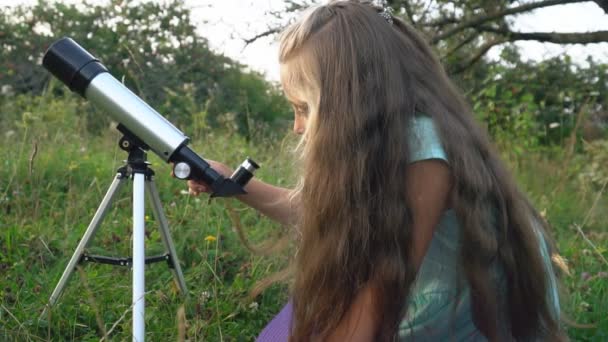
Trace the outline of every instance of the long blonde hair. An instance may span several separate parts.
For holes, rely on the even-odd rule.
[[[378,14],[378,8],[358,1],[333,1],[325,5],[311,8],[301,18],[282,33],[280,47],[280,61],[283,67],[282,82],[288,97],[299,98],[309,106],[308,123],[301,145],[301,182],[294,194],[300,209],[298,227],[302,235],[294,265],[292,341],[306,341],[316,338],[322,339],[339,324],[359,291],[365,286],[372,285],[376,289],[374,301],[378,314],[377,340],[392,340],[396,338],[399,324],[404,317],[408,297],[416,272],[410,257],[412,217],[405,196],[409,148],[406,133],[414,113],[421,112],[433,118],[447,153],[454,182],[452,198],[461,227],[461,265],[471,290],[475,325],[490,339],[498,338],[498,320],[507,318],[512,336],[518,340],[538,338],[562,339],[557,320],[551,314],[546,294],[548,282],[539,249],[539,241],[533,230],[532,221],[541,218],[517,188],[507,170],[492,149],[487,136],[476,124],[462,96],[452,85],[434,54],[414,30],[396,17],[391,25]],[[498,286],[490,275],[490,265],[498,260],[507,278],[507,313],[501,314],[497,297]]]

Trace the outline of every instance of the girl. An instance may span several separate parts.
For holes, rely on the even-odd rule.
[[[295,260],[291,302],[260,336],[261,342],[280,336],[291,341],[380,341],[408,340],[423,341],[555,341],[567,339],[559,326],[559,306],[554,272],[549,256],[553,248],[547,241],[545,222],[518,189],[484,133],[475,122],[461,95],[453,86],[429,47],[411,27],[382,9],[357,1],[334,1],[310,9],[281,35],[280,47],[281,83],[295,111],[294,132],[301,134],[300,183],[293,191],[252,180],[241,200],[274,220],[296,227],[300,237]],[[189,182],[191,192],[208,191],[204,183]],[[212,162],[212,166],[226,175],[231,173],[224,164]]]

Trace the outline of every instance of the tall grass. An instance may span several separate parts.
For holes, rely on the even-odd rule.
[[[129,340],[131,332],[131,274],[129,269],[95,264],[85,264],[73,274],[57,304],[46,317],[39,317],[53,289],[126,154],[117,147],[118,133],[112,129],[102,129],[99,135],[87,134],[90,118],[78,115],[86,104],[76,100],[43,97],[31,101],[19,100],[3,105],[0,158],[0,341],[52,340]],[[226,205],[229,201],[253,243],[275,238],[282,228],[233,200],[215,200],[187,195],[185,183],[171,178],[169,166],[150,153],[149,158],[156,173],[155,179],[183,269],[188,290],[187,296],[181,296],[166,263],[146,266],[146,335],[149,340],[251,341],[287,299],[286,285],[275,285],[254,299],[248,295],[256,283],[285,266],[289,251],[270,257],[253,256],[239,241]],[[586,187],[583,192],[576,174],[586,157],[582,155],[563,166],[561,149],[511,156],[506,145],[505,153],[523,189],[552,224],[553,234],[571,272],[562,279],[569,295],[564,299],[564,310],[572,320],[580,324],[593,324],[592,328],[569,327],[570,337],[576,341],[608,341],[608,266],[601,257],[608,258],[608,221],[606,188]],[[203,156],[236,166],[248,154],[263,166],[256,176],[269,182],[286,186],[290,184],[290,159],[285,144],[274,138],[248,142],[235,135],[197,129],[193,145]],[[130,256],[131,236],[130,183],[114,203],[89,248],[90,253]],[[146,225],[146,253],[150,255],[163,253],[157,223],[147,208]]]

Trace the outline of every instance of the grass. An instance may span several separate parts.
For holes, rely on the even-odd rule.
[[[570,272],[562,277],[562,309],[569,322],[568,328],[569,337],[574,341],[608,341],[608,265],[607,261],[608,251],[608,187],[582,187],[577,177],[578,166],[566,164],[560,158],[562,151],[558,150],[543,154],[533,153],[522,157],[508,158],[521,187],[529,196],[538,209],[544,213],[552,228],[552,235],[562,256],[567,263]],[[569,160],[568,163],[580,163],[584,160]]]
[[[129,269],[88,263],[73,274],[57,304],[48,316],[38,319],[51,293],[122,161],[127,156],[117,148],[118,133],[110,132],[98,137],[80,133],[78,129],[60,129],[66,125],[57,114],[57,120],[39,119],[2,133],[0,180],[0,341],[68,341],[129,340],[131,332],[131,274]],[[156,181],[188,287],[187,297],[181,296],[164,262],[146,266],[146,337],[150,340],[171,340],[250,341],[278,311],[287,298],[286,286],[274,285],[254,299],[248,295],[258,281],[281,269],[286,263],[286,254],[264,257],[252,255],[238,240],[224,200],[211,200],[187,196],[185,183],[169,177],[169,166],[151,154],[150,159],[156,172]],[[523,189],[553,225],[553,234],[571,272],[562,279],[566,292],[563,309],[570,319],[580,325],[592,324],[586,328],[571,326],[568,330],[573,341],[608,341],[608,266],[602,258],[608,258],[608,198],[606,189],[588,188],[582,191],[570,165],[562,165],[559,151],[552,155],[533,153],[523,156],[507,156]],[[272,183],[285,185],[290,183],[285,176],[287,153],[264,140],[253,145],[238,138],[209,134],[196,138],[194,147],[206,157],[237,165],[248,154],[262,165],[258,177]],[[130,183],[114,203],[89,248],[91,252],[119,256],[130,256],[131,216]],[[249,238],[256,243],[275,238],[280,227],[232,200]],[[154,218],[148,207],[146,251],[149,255],[161,253],[163,248]],[[87,123],[75,122],[73,127],[84,127]]]
[[[69,260],[123,159],[127,155],[116,147],[117,135],[111,134],[88,141],[77,136],[57,136],[46,141],[39,141],[31,175],[29,169],[34,135],[29,133],[13,150],[3,143],[0,156],[4,162],[0,184],[0,271],[3,275],[0,281],[0,340],[16,341],[33,340],[97,340],[107,332],[111,341],[128,339],[131,332],[131,273],[129,269],[88,263],[73,274],[50,317],[38,318],[48,298]],[[187,195],[185,183],[171,178],[169,166],[151,154],[149,158],[156,173],[155,180],[184,273],[188,290],[187,299],[181,296],[165,263],[152,264],[146,267],[146,314],[147,336],[150,340],[175,339],[181,328],[187,336],[195,340],[252,340],[286,300],[285,286],[274,286],[253,300],[248,294],[256,282],[280,269],[285,263],[285,257],[263,258],[251,254],[242,247],[226,210],[225,200],[220,199],[212,201]],[[130,256],[131,214],[130,183],[118,196],[89,247],[90,253],[120,256]],[[230,139],[209,137],[207,143],[194,145],[208,157],[225,160],[236,165],[248,154],[254,157],[264,166],[259,175],[279,184],[285,182],[272,174],[278,167],[271,154],[263,155],[254,147],[234,138],[235,147],[226,152]],[[273,237],[279,228],[253,211],[234,204],[249,238],[257,243]],[[150,256],[164,252],[157,224],[148,206],[146,213],[146,253]],[[177,313],[182,313],[179,324]]]

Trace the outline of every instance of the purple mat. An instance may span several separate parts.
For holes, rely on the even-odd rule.
[[[271,321],[262,331],[256,340],[258,342],[286,342],[288,341],[291,324],[292,314],[292,303],[290,300],[283,308],[278,315],[274,317]]]

